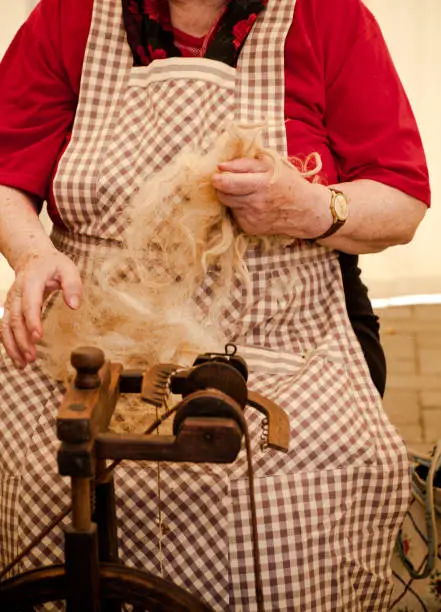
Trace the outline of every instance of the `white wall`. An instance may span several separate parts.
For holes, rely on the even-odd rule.
[[[4,54],[14,33],[18,29],[25,19],[30,6],[29,0],[0,0],[0,57]]]
[[[441,113],[440,109],[441,91],[441,0],[365,0],[379,21],[395,62],[412,104],[422,136],[428,161],[433,194],[432,207],[421,225],[413,242],[409,245],[392,248],[380,254],[364,256],[362,262],[364,277],[371,290],[371,297],[386,297],[408,293],[441,293]]]

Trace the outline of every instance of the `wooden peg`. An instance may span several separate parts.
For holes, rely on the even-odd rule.
[[[77,372],[74,384],[77,389],[93,389],[99,387],[101,382],[98,373],[104,364],[105,358],[103,351],[101,349],[94,347],[80,347],[71,352],[71,363]]]

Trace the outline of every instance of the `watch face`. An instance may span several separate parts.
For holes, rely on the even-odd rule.
[[[343,221],[347,219],[348,215],[348,204],[346,199],[344,195],[337,193],[334,200],[334,209],[338,219]]]

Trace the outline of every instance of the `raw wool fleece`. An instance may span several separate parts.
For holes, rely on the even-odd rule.
[[[276,177],[279,164],[288,162],[272,151],[264,149],[261,143],[262,126],[245,126],[231,125],[217,139],[206,154],[186,149],[171,163],[147,180],[141,187],[129,207],[127,228],[122,248],[111,252],[106,259],[93,261],[93,276],[85,279],[83,303],[79,311],[71,311],[59,297],[48,311],[44,328],[45,365],[50,374],[59,380],[67,380],[70,352],[79,345],[93,345],[102,348],[108,359],[122,363],[126,367],[145,368],[160,362],[173,362],[188,366],[200,352],[223,350],[226,340],[216,322],[223,309],[228,305],[229,295],[234,281],[243,282],[250,296],[249,280],[244,255],[250,243],[262,242],[265,249],[286,243],[286,237],[260,238],[244,234],[233,220],[229,210],[220,203],[210,180],[220,162],[245,157],[255,158],[264,156],[272,160]],[[214,288],[209,309],[203,313],[192,298],[201,286],[207,274],[211,276]]]

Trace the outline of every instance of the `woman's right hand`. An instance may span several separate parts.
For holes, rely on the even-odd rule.
[[[82,293],[82,282],[77,268],[70,258],[60,252],[51,245],[43,250],[35,251],[26,254],[20,258],[15,267],[15,280],[8,293],[4,309],[1,332],[1,339],[7,353],[17,368],[23,368],[36,359],[36,343],[43,338],[43,330],[41,314],[44,299],[50,293],[57,290],[61,290],[66,304],[73,309],[77,309],[80,305]]]

